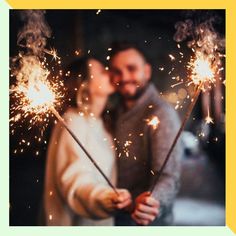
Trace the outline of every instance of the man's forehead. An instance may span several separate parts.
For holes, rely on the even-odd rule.
[[[127,62],[128,64],[128,62],[132,64],[135,64],[135,62],[146,62],[144,57],[143,56],[137,49],[133,48],[130,48],[119,52],[115,55],[114,56],[111,62],[112,62],[112,64],[116,62],[116,58],[117,59],[120,61]]]

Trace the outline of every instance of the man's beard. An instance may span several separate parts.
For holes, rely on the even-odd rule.
[[[121,94],[123,100],[126,101],[134,101],[140,98],[144,92],[147,86],[147,84],[146,84],[144,85],[143,85],[139,87],[137,87],[137,89],[135,93],[135,94],[132,95],[128,94]],[[126,83],[124,83],[120,86],[124,86],[127,82],[125,82]],[[134,84],[137,85],[137,83],[133,82],[133,85]],[[128,82],[129,83],[132,83],[132,82]]]

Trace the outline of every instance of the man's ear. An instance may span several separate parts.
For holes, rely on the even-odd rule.
[[[151,65],[148,63],[146,63],[144,67],[144,71],[146,80],[149,81],[151,79],[152,69]]]

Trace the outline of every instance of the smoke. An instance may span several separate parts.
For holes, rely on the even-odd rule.
[[[23,10],[25,11],[20,11],[20,17],[24,24],[24,25],[20,31],[19,31],[17,39],[17,44],[22,47],[26,47],[31,54],[39,56],[41,56],[43,52],[47,42],[47,39],[51,37],[51,30],[45,19],[44,14],[45,16],[45,11],[37,10]]]
[[[20,63],[20,70],[15,74],[18,83],[22,83],[26,84],[37,80],[40,79],[46,80],[47,76],[49,75],[49,71],[45,68],[43,68],[41,62],[36,58],[38,57],[33,56],[29,55],[31,56],[25,56],[21,58]]]
[[[45,46],[46,48],[47,39],[51,37],[51,32],[50,28],[45,19],[45,11],[37,10],[24,10],[19,12],[20,14],[20,18],[23,23],[23,27],[19,30],[17,40],[17,44],[26,50],[21,50],[17,56],[11,58],[11,76],[15,79],[16,85],[11,85],[11,90],[22,86],[26,87],[35,82],[39,80],[43,80],[46,81],[49,72],[46,66],[46,59],[44,56],[46,51]]]
[[[201,51],[202,54],[209,55],[209,54],[213,55],[218,52],[223,51],[225,47],[225,38],[221,36],[217,32],[214,27],[214,23],[219,19],[215,17],[212,17],[200,23],[197,23],[192,20],[188,19],[184,21],[177,22],[175,25],[176,32],[174,36],[174,40],[178,43],[189,39],[190,40],[186,43],[188,47],[193,49],[196,51]]]

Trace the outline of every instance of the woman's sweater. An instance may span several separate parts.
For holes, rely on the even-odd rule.
[[[110,215],[110,211],[106,210],[100,203],[104,195],[110,188],[107,184],[104,179],[71,136],[65,128],[59,122],[54,128],[50,141],[47,156],[46,174],[45,179],[44,206],[46,222],[47,225],[113,225],[113,219]],[[116,176],[116,172],[114,154],[111,137],[106,131],[101,119],[96,119],[92,116],[86,117],[80,115],[76,110],[70,109],[65,113],[64,118],[69,127],[76,135],[87,150],[99,165],[111,182],[115,185]]]

